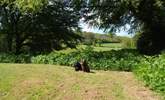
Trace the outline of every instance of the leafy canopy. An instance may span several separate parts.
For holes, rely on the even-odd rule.
[[[54,49],[62,49],[62,47],[69,47],[73,48],[79,41],[81,37],[79,35],[75,34],[75,32],[80,30],[79,26],[78,24],[82,14],[78,6],[72,6],[74,5],[70,2],[65,2],[65,0],[49,0],[47,4],[46,4],[41,7],[40,4],[38,7],[38,2],[35,6],[35,1],[28,2],[30,6],[25,6],[26,9],[24,11],[24,5],[21,9],[22,3],[23,5],[25,1],[20,2],[15,0],[16,1],[12,1],[4,3],[1,2],[0,15],[0,24],[1,22],[0,31],[1,33],[5,34],[7,40],[8,50],[8,51],[13,52],[20,53],[20,51],[23,51],[28,50],[32,52],[37,52],[50,51]],[[20,6],[17,6],[17,2],[19,2]],[[30,9],[33,8],[34,6],[34,9]],[[42,6],[42,1],[41,4]]]
[[[40,10],[44,5],[48,3],[48,0],[1,0],[0,3],[1,6],[8,5],[9,6],[14,5],[14,6],[19,8],[23,11],[33,11]]]
[[[137,29],[146,22],[148,17],[154,16],[150,21],[153,19],[153,20],[157,20],[160,16],[164,15],[165,1],[161,0],[89,0],[88,5],[89,10],[90,12],[90,16],[87,17],[87,20],[90,21],[91,24],[96,26],[100,28],[109,29],[113,31],[114,29],[114,32],[116,28],[118,28],[122,27],[127,24],[131,25],[132,30],[133,29]]]
[[[163,44],[165,41],[164,37],[165,29],[165,1],[163,0],[88,0],[88,4],[87,7],[89,12],[87,16],[86,17],[86,21],[92,25],[98,27],[102,29],[105,29],[105,31],[115,31],[118,29],[125,28],[126,24],[131,26],[130,33],[138,31],[140,31],[141,35],[141,36],[138,41],[137,46],[140,52],[152,54],[153,53],[158,53],[162,50],[165,49],[165,45]]]

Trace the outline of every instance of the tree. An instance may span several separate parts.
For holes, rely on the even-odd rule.
[[[17,54],[28,49],[29,51],[34,52],[52,51],[54,49],[61,49],[63,44],[64,45],[73,48],[78,43],[81,38],[79,35],[75,34],[76,31],[80,29],[78,25],[79,19],[81,18],[81,14],[79,10],[75,10],[78,9],[74,6],[70,6],[70,2],[66,2],[62,0],[61,1],[51,0],[43,6],[37,11],[35,9],[35,3],[34,5],[34,9],[30,10],[28,9],[31,9],[31,6],[27,7],[27,9],[21,8],[22,2],[21,4],[17,6],[17,3],[14,2],[19,2],[19,0],[13,0],[13,1],[2,3],[4,2],[0,2],[1,6],[0,7],[0,21],[1,25],[0,32],[7,35],[8,45],[9,50],[7,51],[13,52],[13,51]]]
[[[52,3],[41,10],[41,13],[37,13],[34,21],[33,28],[35,28],[34,32],[33,33],[33,38],[31,42],[31,46],[33,50],[36,49],[42,49],[41,47],[44,49],[50,49],[48,50],[52,49],[50,48],[58,50],[61,49],[63,44],[64,44],[68,47],[72,47],[71,48],[75,47],[75,46],[81,38],[79,35],[74,33],[75,31],[80,29],[78,25],[78,24],[80,17],[79,13],[74,11],[73,9],[68,9],[63,3],[59,2],[52,2]],[[40,44],[41,46],[40,48],[36,47],[35,46],[36,43],[39,47]],[[44,43],[45,45],[47,47],[44,47]],[[39,51],[41,50],[36,50]],[[45,20],[46,19],[48,20]]]
[[[88,4],[87,6],[90,12],[86,18],[86,22],[87,21],[91,24],[97,27],[102,28],[109,31],[115,31],[118,29],[122,28],[128,24],[131,26],[131,30],[132,32],[141,31],[142,34],[138,41],[138,45],[137,46],[139,51],[146,54],[153,54],[158,53],[162,50],[165,49],[165,45],[163,44],[165,41],[164,37],[165,29],[165,10],[164,12],[165,5],[165,1],[161,0],[89,0]]]
[[[31,15],[30,13],[34,11],[40,10],[37,8],[39,8],[46,3],[46,0],[28,0],[28,2],[25,0],[24,1],[20,0],[1,0],[0,3],[0,22],[1,26],[0,30],[1,34],[2,34],[6,35],[7,45],[7,51],[10,52],[15,51],[13,50],[14,48],[16,52],[19,52],[22,45],[21,42],[23,42],[25,38],[21,39],[21,35],[25,36],[23,35],[27,32],[25,30],[29,29],[28,26],[29,24],[30,26],[30,22],[29,18],[31,19],[29,15]],[[24,13],[24,14],[22,13],[23,11]],[[15,41],[15,45],[14,43]]]
[[[20,10],[25,12],[36,11],[40,10],[41,8],[47,4],[48,4],[48,0],[1,0],[0,3],[1,8],[3,6],[5,6],[12,7],[10,6],[15,7],[20,9]]]

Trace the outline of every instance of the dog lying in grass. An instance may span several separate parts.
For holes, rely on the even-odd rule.
[[[80,62],[76,62],[74,65],[75,71],[81,71],[86,72],[90,72],[90,69],[88,65],[86,60],[82,59]]]
[[[78,62],[77,61],[74,65],[75,71],[82,71],[81,64]]]

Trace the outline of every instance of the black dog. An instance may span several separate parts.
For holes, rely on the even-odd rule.
[[[90,71],[90,69],[86,60],[82,59],[80,63],[81,65],[82,71],[89,73]]]
[[[88,65],[86,60],[82,59],[80,62],[76,62],[74,65],[75,71],[81,71],[89,73],[90,71],[90,69]]]
[[[74,65],[75,71],[82,71],[82,68],[80,63],[78,62],[77,61]]]

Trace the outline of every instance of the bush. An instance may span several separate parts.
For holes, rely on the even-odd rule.
[[[17,57],[15,55],[11,54],[7,54],[3,53],[4,54],[0,54],[0,62],[3,63],[16,63],[16,61]]]
[[[132,71],[133,67],[134,66],[139,62],[141,57],[143,57],[139,54],[138,54],[136,50],[127,49],[123,50],[115,51],[116,50],[111,51],[97,52],[93,51],[93,48],[89,47],[87,47],[87,48],[70,53],[69,54],[59,53],[54,52],[49,54],[50,55],[39,55],[35,57],[32,57],[31,61],[33,62],[31,63],[42,64],[49,64],[64,65],[71,66],[76,62],[81,60],[79,59],[86,59],[88,62],[91,68],[91,69],[102,70],[115,70],[128,71]]]
[[[165,93],[165,54],[161,55],[152,57],[146,57],[142,59],[140,63],[137,64],[137,67],[135,71],[136,75],[142,80],[144,81],[144,83],[152,89],[162,93]]]
[[[123,50],[116,51],[116,50],[100,52],[93,51],[93,48],[91,47],[87,47],[84,49],[78,50],[74,52],[68,53],[69,54],[53,52],[49,54],[42,54],[35,56],[26,55],[22,54],[21,55],[7,54],[0,54],[0,62],[3,63],[24,63],[43,64],[49,64],[62,65],[71,66],[76,62],[81,60],[82,59],[86,59],[88,62],[91,68],[91,69],[102,70],[116,70],[127,71],[131,71],[133,67],[138,62],[141,57],[137,52],[136,50],[127,49]]]
[[[0,55],[0,63],[31,63],[30,58],[31,60],[31,55],[27,54],[16,55],[12,54],[7,54],[3,53],[1,54]]]

